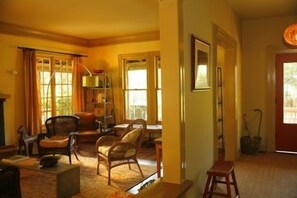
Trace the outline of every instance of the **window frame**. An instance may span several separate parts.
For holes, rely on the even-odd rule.
[[[73,57],[65,55],[56,55],[44,53],[36,53],[36,70],[37,74],[36,78],[38,83],[38,87],[40,94],[39,103],[40,101],[40,110],[41,116],[42,126],[44,126],[45,120],[50,117],[58,115],[59,108],[57,108],[57,98],[63,98],[67,97],[71,102],[70,105],[70,109],[66,109],[69,111],[69,115],[73,113],[72,111],[73,95],[73,66],[74,62]],[[61,96],[58,97],[56,93],[56,86],[71,85],[62,81],[58,85],[56,82],[56,74],[61,73],[71,73],[71,78],[70,82],[72,86],[70,92],[69,90],[65,96],[63,91]],[[44,59],[49,59],[48,67],[49,77],[48,83],[43,82],[41,85],[40,81],[41,77],[40,76],[40,70],[38,60],[39,58]],[[71,66],[71,69],[68,67],[62,68],[66,65],[57,66],[56,61],[67,61],[67,66]],[[72,72],[65,72],[65,68],[70,71]],[[43,91],[42,89],[43,86]],[[69,98],[70,95],[70,99]]]
[[[126,85],[126,64],[127,60],[142,59],[146,59],[147,79],[147,90],[146,88],[147,94],[147,120],[146,120],[148,124],[161,124],[162,120],[158,120],[158,112],[157,91],[162,89],[158,87],[158,69],[156,64],[158,59],[160,59],[160,51],[153,51],[151,52],[138,53],[124,54],[120,54],[119,57],[120,77],[121,81],[120,83],[121,91],[121,95],[120,104],[122,112],[120,114],[123,122],[129,122],[130,120],[126,118],[126,90],[127,92]],[[139,89],[135,89],[136,91],[141,90]]]

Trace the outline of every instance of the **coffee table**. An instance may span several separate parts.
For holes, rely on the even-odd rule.
[[[59,162],[53,167],[41,167],[38,162],[36,158],[31,158],[12,164],[20,168],[20,175],[21,188],[23,197],[36,197],[59,198],[65,198],[70,197],[75,194],[80,193],[80,166],[78,165],[67,164]]]

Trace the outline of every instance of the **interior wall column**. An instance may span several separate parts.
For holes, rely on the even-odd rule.
[[[184,154],[183,139],[181,131],[183,130],[182,119],[182,107],[181,100],[182,96],[181,92],[181,67],[180,42],[180,9],[179,0],[159,0],[160,31],[161,52],[162,68],[162,114],[163,116],[162,125],[163,170],[163,181],[166,182],[181,184],[184,178],[184,170],[182,164],[184,164]]]

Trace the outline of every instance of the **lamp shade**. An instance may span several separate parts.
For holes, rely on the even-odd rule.
[[[82,86],[85,87],[99,87],[99,76],[83,76],[82,79]]]
[[[297,47],[297,24],[292,24],[294,25],[291,25],[288,27],[286,29],[283,36],[285,42],[290,45],[293,46]]]

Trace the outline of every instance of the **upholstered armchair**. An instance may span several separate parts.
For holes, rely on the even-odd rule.
[[[51,155],[60,154],[67,155],[69,158],[69,162],[71,165],[71,153],[73,152],[77,160],[79,160],[75,151],[76,147],[76,137],[78,134],[78,130],[80,119],[76,116],[70,116],[56,116],[48,118],[45,122],[46,129],[46,133],[39,133],[37,138],[39,157],[41,157],[44,155],[53,154]]]
[[[81,121],[79,127],[79,134],[77,138],[78,144],[81,143],[87,142],[88,143],[96,142],[101,135],[100,134],[100,130],[99,125],[100,123],[96,118],[93,112],[78,112],[74,114],[74,115],[80,118]]]
[[[108,169],[108,185],[110,185],[111,169],[118,166],[122,165],[127,164],[129,165],[129,169],[131,169],[130,164],[133,163],[137,164],[139,170],[142,177],[144,177],[141,169],[138,162],[137,158],[137,154],[142,144],[144,135],[146,130],[146,122],[142,119],[136,119],[129,124],[120,137],[112,136],[104,136],[100,137],[96,143],[97,160],[97,173],[99,176],[99,165],[102,164]]]

